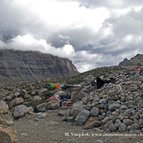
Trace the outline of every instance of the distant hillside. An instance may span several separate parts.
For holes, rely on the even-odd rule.
[[[138,54],[129,60],[126,58],[121,62],[120,61],[119,66],[143,66],[143,55],[142,54]]]
[[[108,77],[108,75],[113,76],[117,73],[122,73],[126,71],[130,70],[130,67],[135,66],[143,66],[143,56],[142,54],[138,54],[129,60],[127,58],[125,59],[116,66],[106,67],[97,68],[80,74],[78,74],[74,76],[70,79],[67,80],[67,82],[72,83],[79,83],[86,77],[91,74],[92,75],[95,77],[97,76],[101,76]]]
[[[97,76],[101,76],[108,77],[110,74],[110,76],[114,75],[113,76],[117,73],[122,73],[128,70],[127,68],[119,66],[112,66],[110,67],[103,67],[94,69],[83,73],[80,73],[68,79],[67,80],[68,83],[81,83],[83,80],[85,78],[89,75],[91,74],[92,75],[95,77]]]
[[[6,50],[0,50],[0,80],[39,80],[47,78],[59,78],[68,77],[77,74],[78,72],[76,68],[69,59],[63,58],[62,58],[48,54],[43,54],[39,52],[28,51],[24,51]]]

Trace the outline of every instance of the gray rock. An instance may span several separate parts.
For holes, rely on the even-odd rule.
[[[121,105],[117,103],[113,103],[113,104],[108,105],[108,109],[112,111],[116,110],[118,107],[119,109]]]
[[[126,110],[127,108],[127,106],[126,105],[122,105],[121,108],[122,110]]]
[[[55,110],[59,108],[60,106],[60,101],[56,100],[51,100],[47,102],[46,105],[46,109],[49,110]]]
[[[132,125],[134,122],[132,120],[128,119],[124,119],[123,122],[126,126]]]
[[[47,114],[45,113],[47,112],[42,113],[44,112],[40,112],[36,114],[36,118],[40,119],[45,118]]]
[[[6,100],[9,101],[10,101],[14,98],[13,97],[9,95],[10,96],[6,96]]]
[[[41,103],[42,98],[41,97],[36,95],[36,97],[35,95],[32,101],[32,105],[34,108],[39,104]]]
[[[99,108],[95,107],[93,107],[90,112],[90,116],[97,117],[99,114],[99,110],[100,112]]]
[[[127,126],[123,123],[121,123],[119,127],[119,131],[121,132],[125,132],[127,128]]]
[[[58,113],[59,116],[66,116],[66,117],[70,115],[70,110],[66,110],[68,109],[64,110],[66,109],[60,109]]]
[[[117,128],[116,128],[115,124],[111,123],[109,126],[109,130],[113,132],[114,130],[115,132]]]
[[[72,102],[76,102],[79,101],[83,98],[79,91],[72,91],[71,94],[71,100]]]
[[[136,123],[135,123],[131,125],[131,129],[129,130],[139,130],[140,129],[140,125]]]
[[[98,102],[101,104],[106,104],[107,103],[107,99],[102,99]]]
[[[94,81],[95,78],[91,75],[88,76],[84,79],[87,84],[89,84]]]
[[[48,90],[47,88],[42,88],[41,90],[40,88],[39,94],[42,96],[47,96],[49,91]],[[35,93],[34,94],[35,96]]]
[[[121,121],[118,119],[116,119],[115,123],[115,127],[118,128],[121,126]]]
[[[29,108],[24,105],[19,105],[15,107],[13,112],[13,116],[14,118],[18,118],[22,117],[28,113],[29,113]]]
[[[143,125],[143,119],[139,119],[139,125]]]
[[[105,124],[111,120],[109,117],[105,117],[102,121],[103,124]]]
[[[46,102],[42,103],[36,106],[36,110],[39,112],[45,112],[46,110],[46,103],[44,103]]]
[[[74,103],[71,109],[70,114],[71,116],[76,117],[77,116],[80,111],[81,113],[81,111],[83,108],[82,102],[81,101],[79,102]]]
[[[89,111],[85,109],[84,109],[82,110],[81,111],[76,117],[75,120],[76,125],[83,125],[89,117]]]

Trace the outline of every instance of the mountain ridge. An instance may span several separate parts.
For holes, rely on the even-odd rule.
[[[0,80],[41,80],[47,78],[62,78],[77,74],[78,72],[76,68],[72,63],[72,61],[66,58],[63,58],[49,54],[42,53],[37,51],[29,51],[11,50],[4,49],[0,50]]]

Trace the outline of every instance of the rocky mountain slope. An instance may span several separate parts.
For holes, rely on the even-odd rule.
[[[59,58],[61,57],[54,56],[47,54],[43,54],[39,52],[25,51],[5,50],[0,50],[0,80],[34,80],[48,78],[61,78],[70,76],[75,74],[79,72],[77,70],[76,68],[69,59]]]
[[[142,54],[138,54],[129,60],[126,58],[121,62],[120,61],[119,66],[143,66],[143,55]]]

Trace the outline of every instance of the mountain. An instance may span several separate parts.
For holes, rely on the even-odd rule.
[[[143,54],[138,54],[129,60],[126,58],[121,62],[120,61],[119,66],[143,66]]]
[[[62,58],[48,54],[44,54],[39,52],[27,51],[10,50],[6,50],[2,49],[4,50],[0,50],[0,80],[36,80],[48,78],[59,78],[68,77],[77,74],[78,72],[76,68],[69,59],[65,58]]]

